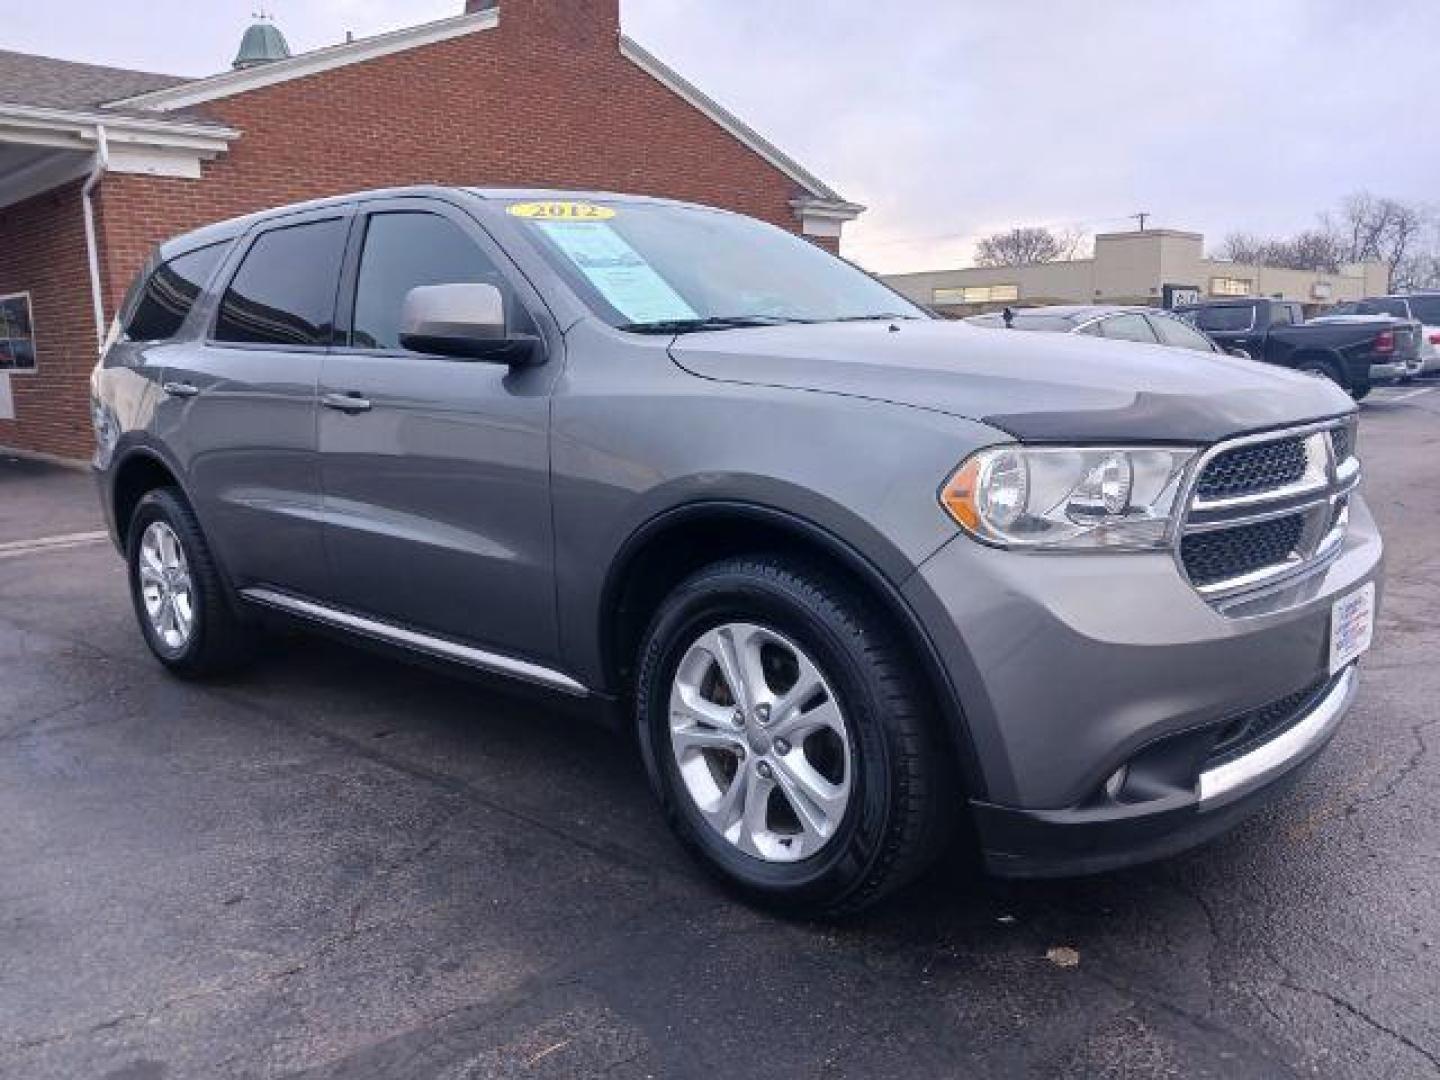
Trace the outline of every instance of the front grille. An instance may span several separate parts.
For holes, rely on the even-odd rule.
[[[1192,585],[1203,586],[1248,574],[1285,561],[1297,547],[1304,532],[1306,519],[1304,514],[1298,513],[1277,519],[1215,531],[1187,534],[1181,540],[1181,558]]]
[[[1223,452],[1207,465],[1197,484],[1196,495],[1200,500],[1213,501],[1261,493],[1296,483],[1304,477],[1308,465],[1304,439],[1297,436],[1269,442],[1247,445]]]
[[[1264,706],[1232,718],[1219,727],[1217,739],[1205,760],[1202,771],[1209,770],[1241,756],[1279,735],[1309,713],[1341,676],[1322,678],[1303,689]]]
[[[1331,436],[1336,460],[1342,462],[1350,458],[1353,452],[1352,433],[1349,426],[1332,429]]]

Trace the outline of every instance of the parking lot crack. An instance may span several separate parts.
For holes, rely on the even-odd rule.
[[[1261,947],[1264,954],[1281,976],[1272,980],[1273,984],[1289,991],[1325,1001],[1379,1033],[1407,1048],[1427,1061],[1435,1072],[1440,1076],[1440,1055],[1420,1044],[1410,1037],[1373,1016],[1364,1009],[1332,991],[1307,985],[1284,963],[1270,946],[1266,945]],[[1286,1023],[1264,1000],[1263,994],[1260,999],[1267,1013],[1282,1024]]]
[[[1281,980],[1278,984],[1287,989],[1326,1001],[1365,1024],[1373,1030],[1387,1036],[1428,1061],[1436,1073],[1440,1076],[1440,1056],[1420,1044],[1405,1034],[1373,1017],[1365,1010],[1337,994],[1327,990],[1307,986],[1291,980]]]
[[[24,721],[11,728],[0,730],[0,743],[17,740],[39,734],[57,734],[106,724],[114,720],[113,716],[104,716],[75,724],[63,725],[53,728],[41,728],[46,722],[62,717],[106,697],[114,695],[113,688],[107,687],[77,700],[55,708]]]
[[[1426,734],[1429,729],[1440,724],[1440,716],[1412,726],[1409,731],[1415,743],[1413,751],[1382,789],[1375,794],[1357,797],[1348,804],[1345,811],[1347,815],[1352,814],[1361,807],[1373,805],[1383,802],[1394,796],[1422,763],[1430,749]]]

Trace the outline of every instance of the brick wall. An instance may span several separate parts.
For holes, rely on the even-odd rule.
[[[672,196],[733,209],[798,230],[789,201],[799,193],[795,183],[620,54],[615,0],[506,0],[498,28],[208,103],[201,111],[244,132],[225,156],[207,164],[202,182],[132,176],[110,176],[103,183],[104,231],[110,249],[108,294],[118,298],[154,243],[194,226],[280,204],[372,187],[425,183],[593,188]]]
[[[505,0],[499,27],[205,104],[200,111],[243,132],[225,155],[204,165],[201,181],[116,174],[105,176],[95,197],[108,314],[112,314],[154,244],[193,227],[276,205],[372,187],[424,183],[594,188],[671,196],[733,209],[798,230],[789,201],[800,192],[795,183],[619,53],[618,0]],[[78,186],[0,213],[1,276],[34,291],[42,376],[15,378],[17,423],[0,423],[0,444],[84,459],[90,452],[86,376],[95,356]],[[32,257],[9,258],[12,244]]]
[[[97,352],[80,194],[82,180],[0,210],[0,294],[30,292],[37,359],[37,371],[9,373],[16,420],[0,420],[0,445],[71,458],[88,457],[91,444],[88,380]]]

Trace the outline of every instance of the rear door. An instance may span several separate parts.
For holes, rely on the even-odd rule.
[[[439,200],[407,198],[365,204],[354,225],[341,299],[341,344],[324,360],[319,428],[327,546],[333,573],[333,600],[351,610],[428,632],[542,660],[554,657],[557,647],[549,477],[549,392],[560,367],[558,335],[543,331],[544,307],[481,228],[463,210]],[[418,286],[475,282],[495,284],[503,293],[512,327],[549,337],[550,363],[522,368],[411,352],[399,344],[400,309],[407,291]]]
[[[163,435],[180,460],[207,532],[235,585],[267,584],[302,593],[317,593],[326,586],[327,570],[322,543],[318,458],[316,450],[316,389],[322,360],[333,334],[335,299],[349,218],[347,209],[331,209],[272,220],[252,230],[228,265],[233,269],[218,299],[212,297],[204,314],[209,330],[201,339],[168,354],[164,383],[171,402],[161,416]]]

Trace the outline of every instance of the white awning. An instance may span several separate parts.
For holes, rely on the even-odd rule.
[[[199,121],[144,117],[110,111],[61,110],[0,103],[0,207],[9,206],[89,173],[99,144],[98,129],[103,127],[109,147],[108,172],[199,178],[201,163],[223,152],[240,133],[230,127]]]

